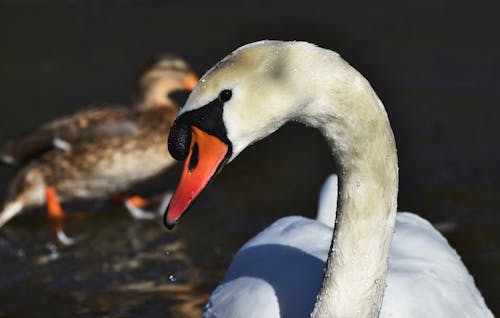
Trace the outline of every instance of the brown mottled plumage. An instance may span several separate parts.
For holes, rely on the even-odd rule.
[[[170,127],[178,112],[178,106],[167,96],[171,91],[193,88],[196,78],[187,63],[177,58],[169,56],[153,60],[139,76],[137,83],[134,108],[107,105],[97,106],[52,121],[6,145],[0,152],[3,158],[8,158],[11,162],[24,163],[10,185],[4,209],[0,215],[0,227],[26,207],[42,205],[46,203],[46,187],[55,188],[58,201],[62,202],[77,199],[89,199],[105,197],[126,190],[138,182],[153,177],[174,163],[166,148],[166,140]]]

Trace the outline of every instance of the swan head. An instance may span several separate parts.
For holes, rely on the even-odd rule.
[[[272,133],[288,121],[295,120],[314,126],[314,122],[309,120],[318,116],[309,116],[319,109],[315,105],[324,104],[325,86],[331,86],[331,81],[337,81],[336,76],[344,81],[345,77],[329,74],[338,74],[348,65],[334,52],[320,48],[312,44],[304,42],[260,41],[246,45],[236,50],[219,62],[203,76],[190,95],[185,105],[171,128],[168,143],[170,153],[175,159],[185,161],[180,182],[165,214],[164,222],[168,228],[172,228],[211,180],[227,163],[231,161],[245,148]]]
[[[171,128],[168,143],[169,151],[175,159],[185,161],[180,182],[167,210],[164,220],[167,227],[172,228],[214,176],[229,162],[235,158],[243,149],[273,132],[290,119],[291,112],[289,105],[294,105],[292,95],[283,93],[290,90],[290,83],[286,63],[290,47],[297,42],[262,41],[241,47],[219,62],[203,76],[189,97],[185,105]]]

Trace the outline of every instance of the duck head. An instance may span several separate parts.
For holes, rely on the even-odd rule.
[[[172,93],[180,91],[191,91],[198,81],[198,78],[187,62],[177,56],[169,54],[163,54],[155,57],[148,61],[139,74],[136,83],[134,96],[135,108],[142,109],[156,107],[173,107],[179,104],[175,98],[172,98]]]

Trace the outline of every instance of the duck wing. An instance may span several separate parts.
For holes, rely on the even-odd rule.
[[[0,162],[4,164],[13,165],[23,164],[28,161],[38,158],[45,153],[55,148],[57,149],[68,150],[72,143],[80,139],[113,136],[119,134],[134,133],[135,127],[133,123],[128,120],[132,111],[126,107],[104,104],[106,105],[94,105],[70,115],[61,117],[30,130],[9,141],[0,148]]]

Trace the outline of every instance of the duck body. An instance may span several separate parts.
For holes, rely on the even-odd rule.
[[[165,134],[167,134],[176,111],[171,109],[158,107],[144,110],[138,110],[116,109],[113,119],[106,120],[106,124],[94,126],[87,131],[83,131],[81,139],[76,136],[68,141],[70,145],[68,149],[61,149],[55,148],[45,152],[35,161],[27,165],[15,179],[8,200],[13,200],[22,194],[30,186],[23,186],[27,183],[26,174],[37,175],[40,179],[38,186],[42,187],[39,191],[43,191],[44,186],[49,185],[57,190],[58,198],[61,202],[77,199],[87,199],[104,198],[128,189],[135,184],[158,174],[176,162],[165,151]],[[33,204],[44,204],[44,199]]]
[[[100,105],[93,105],[78,111],[73,114],[57,118],[23,134],[3,145],[0,151],[2,163],[9,165],[22,165],[30,162],[38,158],[57,147],[56,141],[66,142],[68,146],[78,140],[83,142],[87,139],[94,139],[104,132],[107,124],[114,124],[119,123],[122,118],[126,117],[131,110],[130,108],[118,105],[104,104]]]
[[[323,278],[323,272],[330,248],[333,229],[319,221],[299,216],[289,216],[278,220],[246,243],[235,255],[224,279],[211,295],[204,309],[203,317],[256,317],[288,317],[292,318],[307,317],[312,312]],[[457,254],[448,244],[446,240],[430,223],[413,213],[397,212],[395,231],[390,250],[387,284],[380,314],[381,318],[392,317],[493,317],[487,308],[470,275]]]

